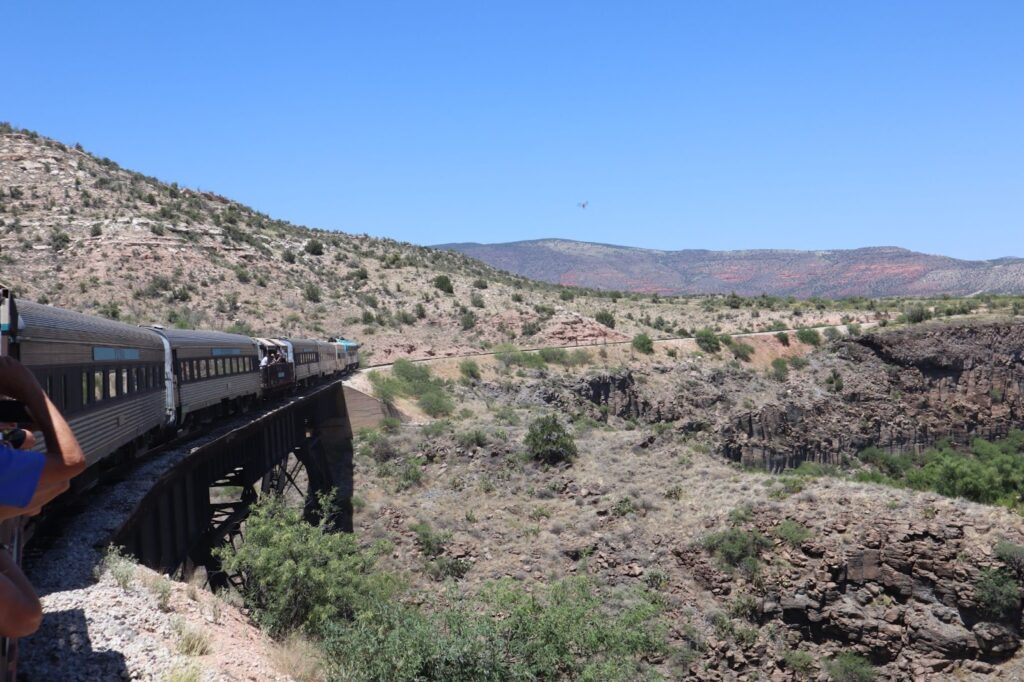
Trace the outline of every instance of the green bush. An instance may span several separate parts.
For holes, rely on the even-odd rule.
[[[1007,570],[1003,569],[983,568],[978,579],[975,584],[975,595],[981,611],[985,616],[993,620],[1008,620],[1016,615],[1020,611],[1021,601],[1021,591],[1017,578]]]
[[[488,289],[488,283],[485,279],[477,278],[472,283],[473,287],[479,289]]]
[[[414,532],[416,536],[416,542],[423,554],[429,557],[435,557],[441,555],[452,538],[452,534],[448,531],[434,531],[428,522],[418,522],[410,526],[410,530]]]
[[[417,405],[429,416],[436,418],[450,415],[454,410],[454,403],[451,397],[440,389],[436,389],[423,393],[418,399]]]
[[[753,346],[739,341],[734,341],[729,347],[735,358],[745,362],[749,361],[755,350]]]
[[[481,372],[478,364],[473,360],[467,359],[459,362],[459,369],[461,376],[468,380],[479,380],[481,377]]]
[[[378,551],[361,548],[352,534],[330,532],[325,524],[309,525],[302,518],[300,510],[287,507],[278,497],[265,497],[254,506],[246,522],[246,541],[236,548],[229,545],[219,552],[227,571],[240,573],[245,577],[244,598],[256,621],[275,637],[297,630],[304,630],[315,636],[323,634],[334,624],[345,621],[375,603],[388,600],[396,592],[397,584],[393,577],[377,569]]]
[[[809,677],[813,670],[815,658],[809,652],[798,650],[788,650],[783,655],[783,662],[786,668],[792,671],[797,675],[803,677]]]
[[[824,329],[824,334],[825,338],[829,341],[834,341],[838,340],[842,335],[835,326],[830,326]]]
[[[789,519],[785,519],[774,530],[775,536],[784,542],[794,547],[799,547],[806,539],[810,537],[811,533],[806,527],[799,523]]]
[[[320,256],[324,254],[324,247],[323,243],[316,239],[311,239],[304,245],[304,249],[309,255]]]
[[[595,320],[599,323],[610,328],[615,328],[615,319],[613,314],[606,310],[600,310],[595,315]]]
[[[289,249],[287,249],[282,253],[282,258],[286,263],[293,264],[296,262],[296,254]]]
[[[320,302],[322,298],[321,290],[316,284],[311,282],[306,285],[304,289],[304,297],[308,302],[316,303]]]
[[[837,655],[824,665],[831,681],[838,682],[870,682],[875,679],[875,672],[869,661],[853,653],[844,652]]]
[[[708,328],[699,329],[695,334],[695,339],[698,346],[701,350],[710,353],[716,353],[720,351],[721,347],[721,341],[714,331]]]
[[[784,346],[790,346],[790,339],[788,334],[784,331],[779,331],[774,337]]]
[[[792,369],[798,370],[806,367],[809,365],[809,361],[805,357],[799,356],[794,356],[789,359],[789,364]]]
[[[816,347],[820,345],[822,341],[820,333],[816,329],[808,328],[802,328],[796,331],[797,339],[802,343]]]
[[[632,340],[632,347],[639,352],[646,354],[650,354],[654,352],[653,340],[645,333],[641,333],[634,336]]]
[[[719,559],[726,565],[732,567],[739,567],[749,560],[757,561],[759,553],[770,545],[768,539],[758,531],[735,528],[707,535],[703,542],[704,548]]]
[[[460,316],[460,324],[463,331],[467,331],[475,327],[477,322],[477,315],[471,311],[467,311]]]
[[[457,443],[464,448],[483,447],[488,443],[488,438],[487,433],[479,429],[473,429],[459,434],[456,439]]]
[[[436,289],[448,294],[452,294],[454,290],[451,280],[447,275],[439,275],[434,278],[433,283]]]
[[[336,627],[324,643],[331,678],[361,682],[465,682],[496,680],[585,680],[617,682],[651,678],[653,672],[645,660],[661,659],[667,651],[661,607],[645,596],[623,605],[611,595],[600,593],[589,577],[572,577],[528,593],[510,579],[487,585],[477,597],[458,599],[449,608],[432,614],[396,603],[381,602],[361,613],[350,625]]]
[[[533,459],[550,464],[556,464],[573,460],[578,455],[575,441],[554,415],[549,415],[535,420],[530,424],[524,443],[527,451]]]
[[[771,367],[771,375],[776,381],[785,382],[788,378],[789,371],[787,362],[785,358],[776,358],[772,360]]]
[[[485,308],[485,302],[483,298],[480,294],[472,293],[470,299],[471,305],[477,308]]]

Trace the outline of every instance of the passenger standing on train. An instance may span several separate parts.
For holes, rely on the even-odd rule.
[[[46,444],[46,454],[25,450],[16,450],[5,444],[0,444],[0,521],[13,517],[38,513],[41,507],[68,488],[70,479],[83,471],[86,466],[85,457],[66,421],[45,393],[32,373],[11,357],[3,356],[0,360],[0,394],[23,403],[38,430],[42,433]],[[38,629],[42,617],[41,606],[31,586],[11,556],[7,547],[0,546],[0,637],[23,637]]]

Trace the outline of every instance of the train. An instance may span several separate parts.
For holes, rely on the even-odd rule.
[[[359,343],[343,339],[262,338],[209,330],[168,329],[158,326],[135,326],[15,298],[10,289],[0,289],[0,354],[11,355],[32,371],[54,404],[61,410],[77,437],[90,467],[104,460],[130,456],[183,431],[247,409],[267,399],[352,373],[359,365]]]

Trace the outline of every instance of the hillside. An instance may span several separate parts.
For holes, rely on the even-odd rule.
[[[980,292],[1001,293],[1024,293],[1024,258],[1003,258],[991,261],[969,261],[919,253],[893,247],[822,251],[762,250],[726,251],[689,250],[664,251],[555,239],[490,244],[464,243],[437,246],[469,255],[495,267],[546,282],[603,289],[680,294],[726,294],[840,298],[854,296],[906,296],[969,295]]]
[[[725,305],[725,299],[669,299],[638,295],[626,296],[548,285],[505,273],[464,255],[389,240],[296,226],[212,193],[195,191],[121,168],[115,162],[27,131],[0,124],[0,278],[24,298],[130,322],[221,329],[272,335],[357,337],[375,363],[402,356],[431,357],[477,352],[503,342],[532,346],[623,341],[642,331],[654,336],[687,335],[704,325],[728,332],[838,323],[844,315],[861,323],[900,309],[901,302],[845,304],[841,311],[823,304],[803,305],[791,300],[750,299]],[[453,284],[450,294],[437,289],[433,280],[447,275]],[[594,321],[601,310],[612,314],[614,329]]]

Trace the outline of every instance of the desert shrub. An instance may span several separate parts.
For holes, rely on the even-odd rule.
[[[836,369],[832,369],[829,375],[827,376],[825,382],[830,392],[841,393],[844,387],[844,383],[841,375]]]
[[[645,333],[641,333],[634,336],[632,340],[632,348],[644,354],[650,354],[654,352],[653,340]]]
[[[545,362],[557,364],[566,364],[568,356],[568,352],[563,348],[543,348],[538,352]]]
[[[606,310],[600,310],[595,315],[595,320],[599,323],[610,328],[615,328],[615,319],[613,314]]]
[[[863,331],[861,325],[850,321],[847,325],[847,330],[850,337],[856,337],[861,335]]]
[[[994,552],[997,558],[1001,561],[1012,571],[1017,575],[1019,579],[1024,579],[1024,547],[1005,540],[1000,540],[994,547]]]
[[[804,368],[808,366],[809,362],[806,358],[799,356],[796,356],[789,358],[789,364],[792,369],[798,370]]]
[[[755,350],[753,346],[739,341],[734,341],[729,347],[735,358],[745,362],[750,360],[751,357]]]
[[[479,308],[485,308],[485,302],[482,296],[477,293],[473,293],[470,297],[470,302],[472,306]]]
[[[533,459],[550,464],[556,464],[573,460],[577,454],[576,442],[559,421],[555,415],[549,415],[535,420],[530,424],[524,443],[527,451]]]
[[[293,264],[296,262],[296,256],[294,252],[287,248],[282,254],[282,258],[286,263]]]
[[[757,600],[754,596],[747,594],[738,594],[729,605],[728,613],[731,618],[739,618],[753,622],[756,622],[760,614]]]
[[[387,433],[395,433],[401,428],[401,421],[396,417],[386,417],[381,420],[380,425],[381,430]]]
[[[1007,620],[1019,611],[1021,603],[1021,591],[1017,578],[1007,570],[1003,569],[983,568],[978,579],[975,584],[975,596],[981,611],[985,616],[994,620]]]
[[[520,366],[535,369],[543,369],[546,365],[542,356],[538,353],[521,351],[509,344],[501,344],[495,347],[495,359],[505,367]]]
[[[525,337],[533,336],[539,333],[541,329],[540,324],[534,320],[530,320],[523,323],[520,330],[521,335]]]
[[[311,239],[304,245],[304,249],[309,255],[320,256],[324,254],[324,246],[322,242],[316,239]]]
[[[782,382],[787,381],[789,372],[786,359],[782,358],[776,358],[772,360],[771,367],[771,376],[776,380]]]
[[[410,529],[416,534],[416,543],[425,556],[434,557],[441,555],[450,541],[452,536],[451,532],[447,531],[435,531],[426,521],[411,524]]]
[[[665,629],[660,617],[661,609],[654,600],[642,597],[623,605],[611,595],[600,593],[589,577],[572,577],[529,593],[510,579],[488,584],[477,597],[458,600],[445,610],[431,613],[395,603],[380,602],[361,614],[350,626],[335,628],[325,643],[326,657],[335,674],[333,678],[361,682],[413,682],[493,680],[598,680],[616,682],[650,678],[651,670],[645,659],[658,659],[666,653]]]
[[[477,429],[459,433],[456,439],[457,443],[464,448],[483,447],[488,443],[488,436],[483,430]]]
[[[218,551],[223,560],[225,570],[241,573],[246,579],[243,595],[256,621],[275,637],[301,628],[316,636],[324,633],[331,624],[349,619],[372,604],[389,598],[395,593],[396,583],[393,577],[376,569],[378,550],[362,549],[352,534],[331,532],[324,521],[317,525],[306,524],[300,510],[287,507],[278,497],[266,497],[254,506],[246,524],[246,541],[237,547],[228,546]]]
[[[562,290],[560,293],[560,300],[565,301],[574,301],[575,295],[572,291],[568,290]]]
[[[460,316],[460,324],[463,331],[467,331],[475,327],[477,322],[477,317],[475,313],[471,311],[467,311]]]
[[[819,346],[822,341],[820,333],[815,329],[805,327],[797,330],[796,335],[799,341],[805,344],[813,346]]]
[[[805,541],[812,534],[807,528],[798,522],[788,519],[781,522],[774,530],[774,535],[784,542],[796,548]]]
[[[875,672],[870,662],[862,657],[852,653],[844,652],[837,655],[825,664],[826,671],[833,682],[870,682],[875,679]]]
[[[808,652],[800,650],[788,650],[783,655],[782,659],[786,668],[792,671],[799,676],[805,677],[810,675],[814,668],[814,662],[815,658]]]
[[[465,576],[473,565],[470,562],[465,560],[446,556],[440,556],[428,562],[425,567],[425,571],[428,576],[435,580],[440,581],[450,578],[457,580]]]
[[[519,303],[523,303],[524,299],[522,295],[518,293],[512,293],[511,298],[512,302]]]
[[[448,394],[439,389],[435,389],[424,393],[418,399],[417,404],[425,413],[434,418],[446,416],[450,415],[454,410],[454,402]]]
[[[790,346],[790,339],[788,334],[784,331],[779,331],[774,337],[784,346]]]
[[[699,329],[695,334],[695,339],[698,346],[701,350],[710,353],[716,353],[720,351],[721,347],[721,341],[714,331],[708,328]]]
[[[476,362],[470,359],[459,362],[459,369],[461,376],[468,380],[478,380],[481,378],[481,374],[479,366]]]
[[[104,554],[101,565],[103,571],[109,572],[116,583],[123,589],[127,589],[131,584],[136,573],[137,565],[132,557],[128,556],[122,548],[112,545],[107,548]]]
[[[488,283],[486,279],[478,278],[473,281],[472,286],[478,289],[488,289]]]
[[[823,333],[825,338],[829,341],[834,341],[838,340],[842,335],[835,326],[826,327]]]
[[[907,322],[914,324],[926,321],[932,317],[932,312],[920,304],[915,304],[906,307],[904,310],[904,315]]]
[[[320,288],[314,283],[311,282],[306,284],[303,291],[304,297],[308,301],[314,303],[319,303],[322,299],[322,294]]]
[[[451,280],[448,276],[443,274],[435,277],[432,284],[439,290],[448,294],[452,294],[454,290]]]
[[[703,543],[703,547],[726,565],[732,567],[739,567],[749,560],[757,561],[759,553],[770,545],[768,539],[758,531],[733,528],[727,530],[711,534],[705,537]]]

